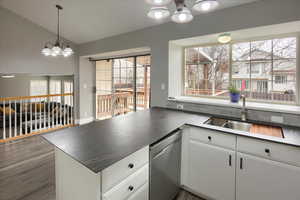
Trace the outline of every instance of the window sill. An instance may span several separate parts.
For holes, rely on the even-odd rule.
[[[228,100],[224,99],[203,98],[195,97],[178,96],[178,97],[168,99],[169,101],[178,102],[188,103],[201,104],[219,106],[223,106],[237,108],[241,108],[242,106],[242,102],[237,103],[233,103]],[[247,109],[256,110],[285,113],[294,114],[300,114],[300,106],[293,105],[273,104],[254,102],[248,102],[250,101],[246,102],[246,107]]]

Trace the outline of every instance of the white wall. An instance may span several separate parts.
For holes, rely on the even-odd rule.
[[[275,24],[277,24],[300,20],[300,11],[299,13],[300,4],[299,0],[264,0],[253,3],[226,9],[198,16],[189,24],[176,24],[172,22],[160,25],[129,33],[79,45],[79,50],[80,56],[89,55],[113,51],[136,48],[146,46],[150,47],[152,56],[151,83],[151,100],[152,106],[166,106],[168,94],[168,74],[169,56],[168,52],[169,46],[169,41],[178,39],[231,31]],[[89,97],[82,97],[83,104],[92,104]],[[161,90],[161,84],[166,84],[166,90]],[[82,68],[82,70],[92,70],[89,68]]]

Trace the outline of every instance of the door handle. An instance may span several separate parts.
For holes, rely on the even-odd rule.
[[[232,155],[229,155],[229,166],[232,166]]]

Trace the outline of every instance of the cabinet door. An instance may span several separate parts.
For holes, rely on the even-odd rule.
[[[248,155],[246,154],[238,153],[237,156],[238,160],[237,164],[236,181],[236,188],[237,200],[252,200],[256,199],[267,200],[300,200],[300,168],[286,164],[266,159]]]
[[[189,140],[188,149],[187,180],[186,186],[198,193],[204,196],[218,200],[231,200],[235,199],[235,152],[207,144],[202,143],[194,140]]]

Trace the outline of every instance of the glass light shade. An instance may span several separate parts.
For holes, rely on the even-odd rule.
[[[67,47],[62,51],[62,55],[65,57],[67,57],[73,54],[74,53],[72,49],[70,47]]]
[[[157,20],[161,20],[168,17],[170,14],[169,10],[167,9],[169,8],[163,7],[153,7],[155,8],[151,8],[147,15],[149,16],[147,17]]]
[[[172,0],[146,0],[147,3],[154,6],[164,6],[170,3]]]
[[[50,49],[47,47],[46,47],[42,49],[41,53],[45,56],[47,56],[51,55],[51,49]]]
[[[178,10],[175,11],[172,17],[172,21],[174,21],[176,23],[187,23],[193,20],[193,16],[188,8],[184,7],[183,6],[182,10],[178,11]]]
[[[15,75],[3,75],[0,77],[8,79],[11,78],[15,78]]]
[[[51,56],[56,57],[58,54],[55,52],[51,50]]]
[[[60,47],[58,46],[54,46],[52,49],[52,56],[53,54],[53,53],[57,55],[59,55],[61,52],[62,51]]]
[[[195,10],[201,12],[207,12],[215,9],[219,6],[219,2],[216,0],[197,0],[194,5],[193,8]]]
[[[220,35],[219,34],[218,41],[223,44],[229,43],[232,39],[231,34],[229,33],[225,33]]]

